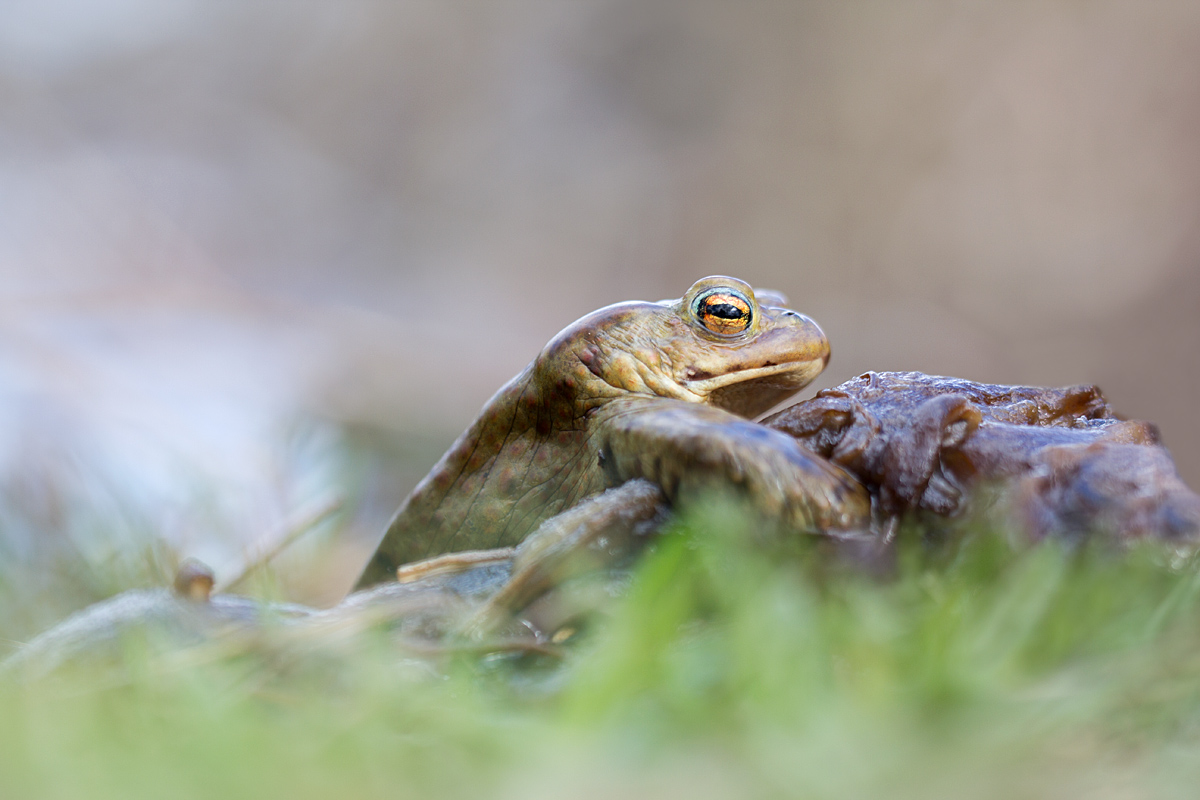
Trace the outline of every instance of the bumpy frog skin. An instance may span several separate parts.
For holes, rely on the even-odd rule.
[[[515,545],[547,519],[604,490],[641,477],[656,483],[671,502],[686,501],[714,487],[739,487],[762,514],[803,531],[866,528],[870,502],[865,490],[844,471],[803,449],[791,437],[749,421],[808,384],[827,365],[829,345],[818,325],[795,311],[766,304],[783,300],[770,292],[757,296],[749,284],[717,275],[697,282],[677,301],[619,303],[591,313],[561,331],[523,372],[502,388],[398,510],[358,586],[394,579],[398,565],[441,553]]]

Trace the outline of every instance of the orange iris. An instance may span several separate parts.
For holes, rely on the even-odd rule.
[[[715,292],[701,299],[698,310],[699,319],[707,329],[720,334],[736,334],[745,331],[750,322],[751,316],[750,306],[746,299],[736,294],[721,292]]]

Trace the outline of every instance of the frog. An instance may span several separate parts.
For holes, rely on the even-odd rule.
[[[477,417],[400,505],[357,583],[358,590],[405,576],[405,564],[424,564],[410,579],[449,563],[451,569],[471,562],[471,553],[505,552],[557,515],[632,480],[645,480],[659,488],[670,507],[691,505],[717,491],[731,491],[743,497],[755,513],[789,531],[853,535],[870,530],[871,501],[866,489],[850,473],[800,445],[792,436],[754,423],[754,419],[796,394],[822,372],[830,360],[830,342],[814,320],[788,307],[782,294],[754,288],[738,278],[718,275],[701,278],[676,300],[619,302],[588,314],[561,330],[519,374],[497,391]]]

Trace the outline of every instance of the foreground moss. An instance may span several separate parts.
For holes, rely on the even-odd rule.
[[[80,672],[55,681],[0,689],[0,795],[7,797],[172,797],[489,796],[888,797],[1141,796],[1192,796],[1200,771],[1200,574],[1195,563],[1150,546],[1119,555],[1101,548],[1015,547],[998,531],[945,534],[937,545],[919,528],[903,529],[895,562],[869,571],[802,543],[789,552],[749,545],[732,509],[715,509],[659,541],[610,615],[583,634],[563,666],[487,658],[444,663],[434,670],[405,659],[379,639],[347,659],[315,665],[239,656],[172,661],[131,656],[119,680]]]

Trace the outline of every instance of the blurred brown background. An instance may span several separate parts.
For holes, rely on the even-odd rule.
[[[1192,2],[744,2],[344,0],[334,3],[205,3],[189,0],[21,0],[0,5],[0,455],[7,501],[0,527],[34,537],[66,533],[77,547],[120,548],[120,528],[144,527],[202,554],[216,527],[261,532],[323,484],[337,481],[322,455],[344,437],[395,441],[410,460],[358,500],[375,509],[359,521],[366,538],[481,404],[564,324],[608,302],[679,296],[697,277],[722,272],[783,291],[829,333],[835,357],[820,387],[868,370],[921,370],[998,383],[1098,383],[1123,414],[1158,422],[1188,482],[1200,488],[1200,429],[1194,417],[1200,385],[1200,5]],[[102,510],[104,535],[63,507]]]

